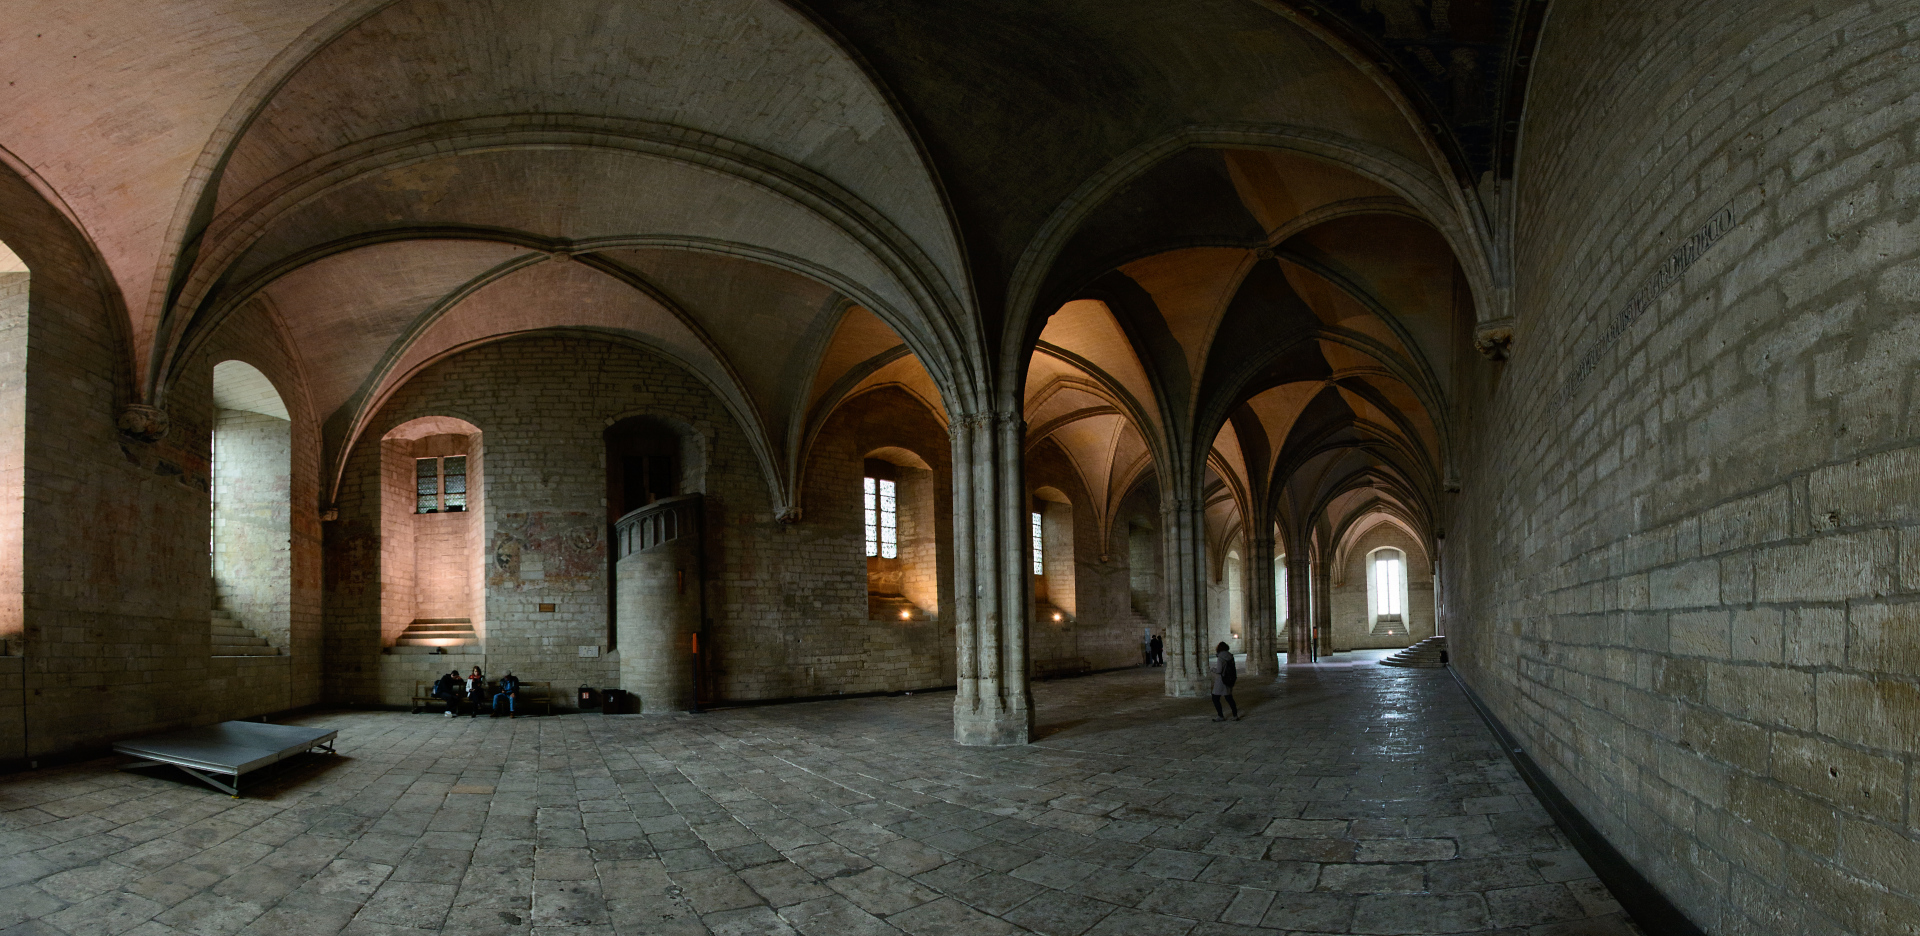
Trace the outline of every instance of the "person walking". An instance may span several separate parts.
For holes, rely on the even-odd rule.
[[[1222,708],[1221,701],[1224,696],[1233,713],[1233,720],[1239,720],[1237,705],[1232,694],[1232,687],[1238,679],[1233,656],[1227,643],[1221,642],[1217,644],[1215,656],[1209,667],[1213,676],[1212,701],[1216,711],[1215,722],[1222,722],[1227,720]]]
[[[1157,666],[1164,665],[1164,658],[1163,654],[1164,642],[1160,635],[1156,634],[1151,637],[1150,645],[1151,665]]]

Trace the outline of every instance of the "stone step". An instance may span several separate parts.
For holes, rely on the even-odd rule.
[[[253,647],[268,646],[268,641],[258,636],[248,636],[242,637],[215,635],[212,641],[213,647]]]
[[[277,656],[281,653],[278,648],[262,645],[228,645],[214,644],[211,655],[216,657],[231,656]]]
[[[1443,666],[1441,655],[1446,646],[1444,635],[1424,639],[1418,643],[1380,661],[1382,665],[1401,667],[1422,668],[1439,668]]]
[[[479,646],[478,638],[470,634],[462,636],[445,636],[437,637],[406,634],[396,640],[395,647],[446,647]]]
[[[236,624],[223,624],[217,621],[212,625],[212,632],[215,638],[225,637],[248,638],[257,638],[258,635],[247,628]]]

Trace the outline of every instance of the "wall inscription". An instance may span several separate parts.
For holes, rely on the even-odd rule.
[[[1628,328],[1701,257],[1737,224],[1734,206],[1730,203],[1714,213],[1710,219],[1669,254],[1616,315],[1607,321],[1605,329],[1578,358],[1556,400],[1556,405],[1564,407],[1570,401],[1583,381],[1597,366],[1602,356],[1616,345]]]

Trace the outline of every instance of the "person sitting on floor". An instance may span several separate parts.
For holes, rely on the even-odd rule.
[[[464,687],[460,678],[456,671],[450,671],[437,680],[430,693],[433,697],[443,700],[446,704],[445,717],[452,717],[464,696]]]
[[[502,701],[506,702],[510,718],[517,718],[517,693],[520,683],[519,679],[509,670],[498,682],[498,691],[493,698],[493,716],[498,717],[500,713]]]

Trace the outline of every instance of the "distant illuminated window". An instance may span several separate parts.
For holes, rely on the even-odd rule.
[[[1398,621],[1403,614],[1402,597],[1404,582],[1404,565],[1402,555],[1398,550],[1384,549],[1376,552],[1373,567],[1373,582],[1377,614],[1380,619]]]
[[[467,456],[449,456],[442,458],[416,458],[416,513],[455,512],[465,511],[467,504]]]
[[[868,477],[864,481],[865,527],[865,556],[893,559],[898,557],[897,485],[895,481]]]
[[[1031,531],[1033,574],[1038,575],[1043,574],[1043,554],[1042,515],[1038,512],[1032,512],[1031,517]]]

